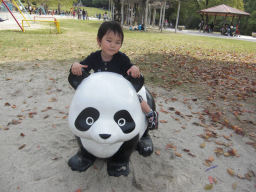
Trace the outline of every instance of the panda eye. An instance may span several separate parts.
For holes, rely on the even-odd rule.
[[[134,121],[129,112],[125,110],[121,110],[117,112],[116,112],[114,116],[114,119],[117,124],[125,134],[131,133],[135,128],[135,126],[136,126]]]
[[[120,118],[117,123],[118,123],[118,124],[120,127],[125,125],[126,124],[126,120],[124,118]]]
[[[99,115],[100,115],[98,110],[94,108],[90,107],[89,107],[85,109],[78,115],[78,116],[75,122],[75,126],[78,130],[82,131],[86,131],[89,130],[90,127],[96,122],[99,117]]]
[[[94,123],[94,119],[92,117],[88,117],[86,118],[86,122],[88,125],[92,125]]]

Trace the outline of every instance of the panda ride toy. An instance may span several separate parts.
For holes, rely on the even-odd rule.
[[[79,171],[84,171],[92,165],[96,158],[100,158],[107,159],[107,171],[110,176],[119,176],[123,175],[127,176],[129,173],[129,162],[130,156],[135,148],[144,156],[150,155],[153,151],[153,146],[149,149],[143,149],[139,142],[141,138],[148,136],[147,120],[141,108],[136,90],[139,90],[138,94],[142,96],[144,100],[148,102],[151,108],[155,109],[154,99],[148,91],[143,85],[144,79],[137,79],[128,78],[130,82],[122,76],[116,73],[108,72],[94,73],[82,80],[78,80],[73,76],[69,77],[69,82],[76,90],[69,111],[69,125],[73,133],[77,138],[80,150],[77,154],[70,159],[68,163],[72,170]]]

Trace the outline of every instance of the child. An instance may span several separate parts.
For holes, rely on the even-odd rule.
[[[82,69],[88,72],[92,69],[95,72],[100,72],[105,71],[114,72],[123,75],[123,76],[130,75],[134,78],[140,77],[140,73],[139,68],[132,64],[131,63],[129,58],[123,53],[119,51],[121,47],[123,42],[124,36],[122,29],[119,23],[112,21],[107,21],[102,23],[98,31],[97,38],[97,42],[101,50],[92,53],[85,59],[81,63],[75,62],[71,67],[71,73],[77,76],[82,76]],[[152,110],[149,106],[146,101],[145,102],[139,94],[138,96],[141,104],[142,110],[145,113],[148,120],[148,129],[156,129],[158,126],[158,116],[157,112]],[[151,155],[153,151],[153,146],[152,141],[149,135],[145,134],[139,141],[138,146],[140,146],[139,153],[145,156]],[[70,167],[74,170],[76,170],[72,164],[75,164],[75,168],[77,163],[76,159],[79,159],[79,153],[78,153],[70,159],[69,162]]]

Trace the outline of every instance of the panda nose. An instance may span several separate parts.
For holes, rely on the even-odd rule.
[[[104,139],[106,139],[110,137],[112,135],[110,134],[99,134],[100,137]]]

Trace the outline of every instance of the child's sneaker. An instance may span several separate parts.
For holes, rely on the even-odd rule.
[[[155,129],[159,128],[158,127],[158,113],[156,111],[152,111],[147,114],[146,115],[146,116],[148,120],[148,127],[150,130]]]

